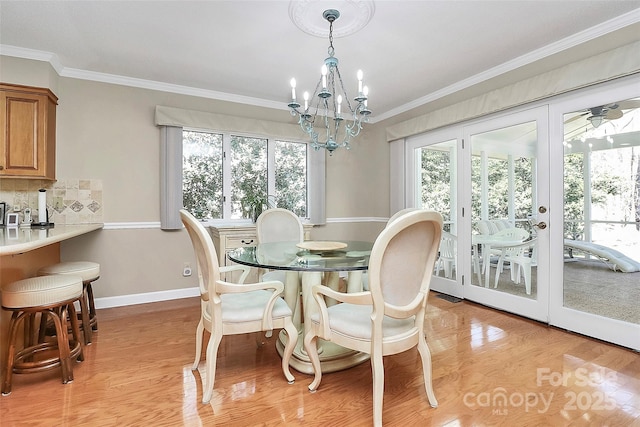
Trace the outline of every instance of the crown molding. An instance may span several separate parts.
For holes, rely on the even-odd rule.
[[[512,60],[463,80],[398,107],[376,115],[376,120],[380,121],[392,117],[467,88],[550,56],[626,27],[640,22],[640,8],[620,16],[551,44],[520,56]]]
[[[414,100],[410,102],[382,113],[377,113],[369,122],[374,123],[397,115],[485,81],[578,45],[597,38],[630,25],[640,22],[640,8],[620,16],[521,56],[512,60]],[[60,76],[146,89],[212,99],[282,110],[288,110],[287,106],[280,102],[202,89],[186,86],[170,84],[161,82],[71,68],[62,65],[57,55],[53,53],[0,44],[0,55],[10,56],[48,62]]]
[[[0,45],[0,55],[9,56],[39,61],[49,62],[59,76],[69,78],[99,82],[172,93],[226,101],[282,110],[288,110],[288,107],[280,102],[209,90],[186,86],[178,85],[143,79],[66,67],[61,64],[56,54],[47,52],[7,45]]]

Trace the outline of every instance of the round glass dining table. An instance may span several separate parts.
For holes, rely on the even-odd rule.
[[[350,292],[362,292],[362,273],[367,270],[372,243],[360,241],[343,241],[339,242],[319,241],[310,242],[276,242],[264,243],[251,247],[244,247],[228,252],[227,256],[233,262],[261,269],[286,271],[285,288],[283,297],[293,312],[293,320],[300,334],[296,348],[291,359],[290,366],[300,372],[308,374],[314,373],[311,363],[303,347],[304,335],[309,323],[309,317],[319,310],[317,304],[311,295],[311,287],[323,284],[335,290]],[[368,360],[370,355],[343,348],[333,343],[318,339],[318,347],[323,373],[332,372],[348,368]],[[281,357],[287,337],[282,330],[275,345]],[[340,289],[340,272],[347,272],[346,289]],[[335,301],[327,301],[327,305],[335,304]]]

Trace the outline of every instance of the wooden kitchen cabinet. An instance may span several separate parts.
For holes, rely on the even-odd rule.
[[[2,131],[0,138],[0,177],[47,179],[55,180],[56,120],[56,108],[58,99],[49,89],[0,83],[0,103],[2,110],[0,116],[0,127]]]

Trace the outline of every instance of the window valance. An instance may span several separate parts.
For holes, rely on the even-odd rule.
[[[278,138],[297,141],[301,139],[301,133],[300,126],[296,124],[281,123],[277,122],[228,115],[163,106],[156,106],[155,115],[155,124],[158,126],[170,126],[187,128],[208,129],[213,129],[223,132],[234,132],[246,134],[263,135],[268,135],[274,138]]]
[[[479,117],[591,85],[640,72],[640,41],[638,41],[553,70],[464,101],[388,127],[386,131],[386,138],[389,142],[445,126]]]

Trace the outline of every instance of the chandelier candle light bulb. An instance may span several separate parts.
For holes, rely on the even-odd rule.
[[[327,88],[327,74],[328,70],[326,65],[323,64],[322,68],[321,66],[322,84],[322,88],[325,89]]]
[[[296,86],[295,78],[291,80],[292,95],[291,100],[288,104],[292,116],[298,117],[298,123],[303,131],[309,135],[311,145],[316,151],[324,147],[331,155],[339,146],[349,150],[351,138],[357,137],[362,129],[362,124],[368,122],[368,118],[372,111],[368,109],[368,87],[363,85],[363,72],[359,69],[356,75],[358,84],[357,96],[353,100],[356,105],[352,104],[347,94],[338,65],[338,59],[334,56],[333,37],[333,23],[341,16],[338,10],[329,9],[324,11],[323,18],[329,22],[329,39],[328,56],[322,65],[320,78],[311,98],[308,91],[303,93],[304,109],[300,110],[300,105],[296,100],[295,90]],[[345,112],[353,118],[346,121],[342,114],[342,108],[344,102]],[[322,134],[324,140],[319,139]]]
[[[295,78],[292,78],[290,82],[292,90],[292,101],[296,102],[296,92],[295,90],[296,86],[296,82]]]

